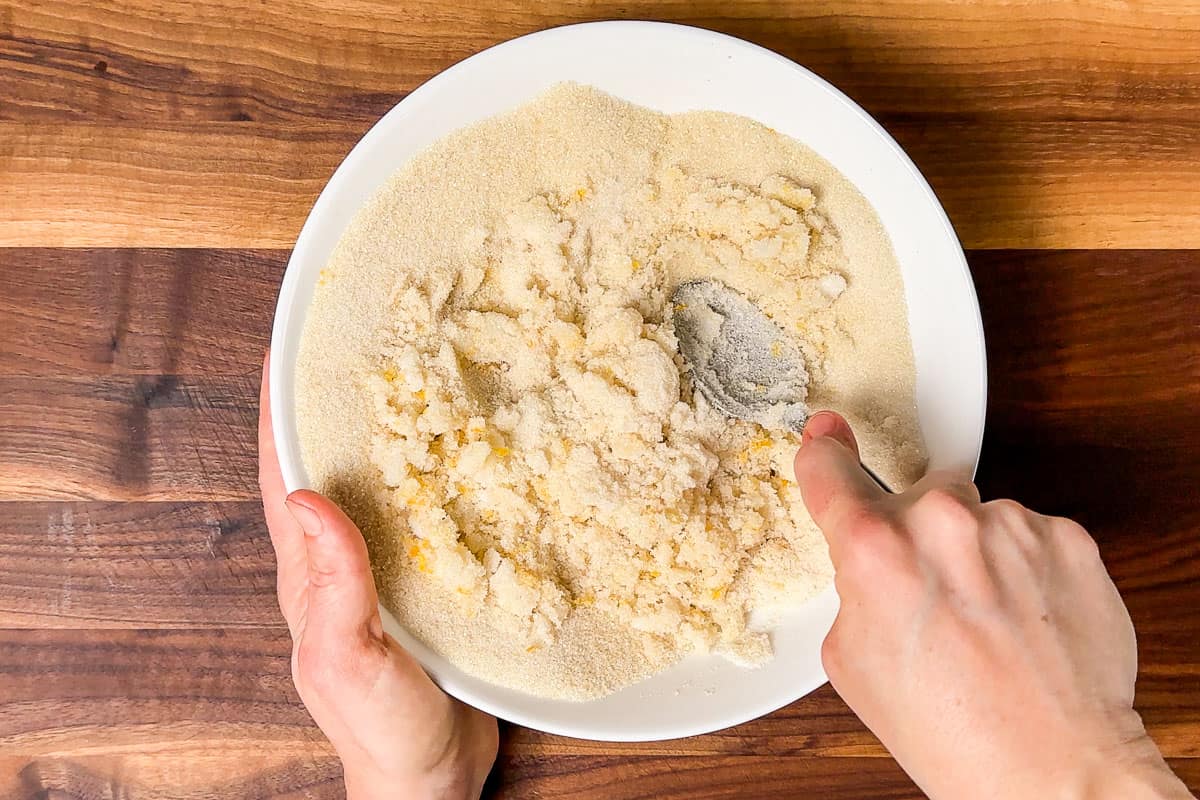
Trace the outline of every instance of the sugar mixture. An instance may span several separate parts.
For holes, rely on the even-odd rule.
[[[861,437],[865,459],[896,486],[920,473],[924,461],[913,399],[913,368],[900,275],[888,242],[870,206],[838,172],[802,145],[745,118],[708,111],[668,117],[577,85],[562,85],[527,106],[448,136],[412,160],[355,216],[320,279],[301,342],[298,417],[305,464],[315,487],[341,502],[365,530],[383,602],[410,631],[464,670],[497,683],[549,697],[580,699],[611,693],[691,653],[716,653],[750,667],[771,658],[770,622],[819,592],[833,577],[822,537],[809,519],[791,475],[796,435],[724,417],[695,390],[681,358],[672,321],[672,291],[690,278],[717,278],[761,307],[803,355],[805,402],[845,412]]]

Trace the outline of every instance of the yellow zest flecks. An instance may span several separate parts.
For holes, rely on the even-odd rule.
[[[661,573],[656,570],[644,570],[639,572],[639,580],[653,580],[659,578]]]
[[[777,340],[772,343],[770,349],[771,355],[776,358],[779,358],[782,354],[782,343]]]
[[[586,607],[594,605],[596,600],[595,596],[590,593],[574,598],[572,602],[575,607]]]
[[[759,450],[767,448],[773,444],[773,440],[769,437],[764,436],[758,438],[751,442],[750,447],[751,450]]]
[[[430,573],[430,570],[425,549],[428,545],[421,540],[413,540],[409,547],[408,552],[409,557],[414,563],[418,571],[426,574]]]
[[[638,259],[634,258],[631,261],[630,265],[632,272],[637,273],[641,268],[642,264]]]
[[[537,644],[533,644],[526,647],[525,649],[527,653],[533,653],[539,651],[541,648],[541,646]]]
[[[588,193],[588,189],[582,187],[575,190],[575,194],[576,198],[580,201],[584,200]]]
[[[711,591],[711,596],[713,600],[719,600],[723,598],[726,593],[727,589],[726,587],[720,587]]]
[[[687,310],[688,306],[686,304],[678,303],[680,304],[675,304],[674,309],[677,312],[681,312]]]
[[[414,397],[421,402],[426,402],[426,392],[422,389],[414,393]]]
[[[332,274],[329,269],[322,269],[319,273],[317,283],[317,287],[323,287],[329,284],[332,278]]]
[[[416,482],[418,488],[404,501],[409,508],[428,508],[433,505],[432,498],[432,482],[425,474],[415,474],[412,479]]]
[[[502,458],[508,457],[511,453],[511,449],[504,446],[494,447],[493,451],[496,455]]]
[[[381,376],[386,382],[391,383],[395,382],[398,376],[398,374],[395,369],[388,367],[381,374]]]

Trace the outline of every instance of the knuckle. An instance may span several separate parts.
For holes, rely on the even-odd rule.
[[[1068,550],[1088,558],[1100,559],[1099,545],[1083,526],[1069,519],[1063,518],[1052,518],[1051,523],[1054,534]]]
[[[834,679],[842,673],[844,664],[844,650],[842,646],[838,627],[836,623],[826,636],[821,645],[821,660],[827,675]]]
[[[1045,548],[1043,518],[1028,509],[1018,502],[1008,499],[993,500],[983,506],[985,519],[993,542],[1004,541],[1011,542],[1028,562],[1042,558]]]
[[[957,531],[978,529],[979,523],[975,508],[956,489],[949,486],[940,486],[928,490],[915,500],[912,507],[913,520],[919,528],[950,529]]]
[[[862,505],[854,508],[846,512],[844,529],[848,534],[851,543],[858,543],[862,545],[870,545],[895,533],[895,527],[890,519],[880,513],[877,508],[867,505]]]
[[[330,684],[333,678],[326,650],[317,645],[310,636],[302,636],[296,647],[293,659],[296,683],[319,693]]]
[[[1010,523],[1023,522],[1029,519],[1031,512],[1021,504],[1011,499],[997,499],[984,504],[985,511],[1002,522]]]
[[[903,574],[905,566],[899,539],[893,526],[886,521],[873,518],[858,525],[846,539],[838,571],[839,577],[851,586],[871,586],[893,580],[894,576]]]

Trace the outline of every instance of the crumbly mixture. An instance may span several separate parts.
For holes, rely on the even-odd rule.
[[[724,417],[693,390],[672,330],[671,292],[690,277],[718,278],[761,306],[801,349],[811,384],[810,404],[844,409],[859,426],[870,462],[898,484],[920,471],[922,460],[912,395],[912,369],[898,269],[870,208],[830,167],[797,144],[746,119],[710,112],[668,117],[568,84],[519,110],[455,134],[414,159],[355,218],[319,283],[301,349],[300,423],[307,467],[317,487],[333,493],[365,528],[385,602],[413,632],[464,669],[494,681],[548,696],[582,698],[611,692],[690,653],[716,652],[751,667],[771,657],[770,621],[815,594],[832,577],[823,542],[805,511],[790,472],[797,436]]]

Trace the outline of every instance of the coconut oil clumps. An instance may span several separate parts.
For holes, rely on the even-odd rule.
[[[680,281],[715,277],[751,299],[797,339],[810,377],[810,406],[837,406],[859,427],[866,455],[893,481],[902,482],[920,470],[922,459],[912,400],[912,366],[897,268],[870,206],[833,169],[801,146],[746,119],[710,112],[669,118],[579,86],[563,86],[524,108],[460,132],[420,155],[365,207],[342,239],[317,290],[301,350],[300,425],[306,465],[317,486],[340,492],[367,535],[384,601],[410,631],[472,674],[546,696],[584,698],[611,692],[690,653],[715,652],[748,666],[771,658],[770,625],[826,586],[832,575],[822,538],[805,510],[790,467],[799,437],[724,417],[695,392],[677,350],[670,297]]]
[[[822,338],[831,330],[845,256],[807,189],[780,175],[749,187],[694,177],[675,167],[631,185],[595,175],[591,184],[536,194],[486,228],[474,230],[469,259],[434,272],[399,276],[388,344],[370,381],[377,425],[371,452],[404,528],[404,546],[413,562],[460,596],[464,612],[491,603],[509,614],[513,634],[533,649],[552,645],[558,628],[575,607],[594,606],[619,624],[650,635],[649,644],[672,651],[717,651],[753,665],[769,656],[767,636],[747,628],[756,588],[750,580],[756,560],[776,558],[799,522],[800,498],[787,477],[797,441],[714,412],[688,384],[670,320],[669,297],[682,272],[720,276],[751,276],[789,286],[789,300]]]

